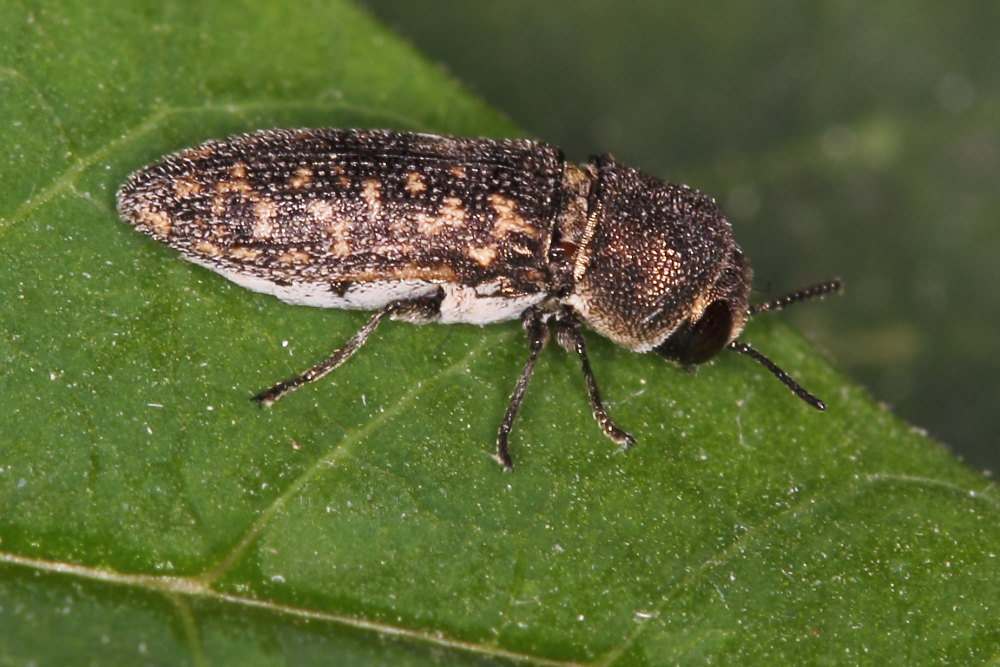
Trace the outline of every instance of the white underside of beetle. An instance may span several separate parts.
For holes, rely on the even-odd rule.
[[[518,296],[496,296],[497,286],[492,284],[473,287],[449,283],[438,283],[421,280],[401,280],[357,282],[342,292],[332,290],[327,283],[299,283],[284,285],[259,277],[228,269],[202,261],[189,255],[188,259],[221,275],[241,286],[256,292],[272,295],[291,304],[327,308],[363,310],[379,310],[394,301],[415,299],[434,295],[441,288],[444,292],[438,323],[462,323],[482,325],[519,318],[525,309],[542,301],[546,297],[542,292]]]
[[[541,302],[545,297],[545,293],[539,293],[516,296],[492,296],[482,293],[481,288],[468,287],[459,285],[443,284],[445,296],[441,306],[441,316],[439,321],[443,323],[465,323],[482,325],[519,318],[526,309]]]

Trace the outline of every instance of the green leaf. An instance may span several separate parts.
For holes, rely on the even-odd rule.
[[[362,352],[334,374],[262,411],[248,397],[321,358],[362,326],[366,314],[293,307],[228,283],[136,233],[116,218],[113,193],[129,172],[169,152],[214,137],[271,126],[379,126],[457,134],[514,135],[517,131],[350,4],[72,3],[10,3],[0,8],[0,188],[2,372],[0,432],[0,663],[411,663],[525,660],[635,664],[668,662],[971,661],[997,659],[1000,509],[993,486],[874,404],[775,316],[755,321],[744,336],[828,402],[826,414],[812,412],[757,366],[731,354],[693,375],[590,336],[591,357],[611,412],[640,442],[622,454],[593,425],[575,361],[555,346],[541,359],[512,438],[517,471],[504,475],[491,457],[493,434],[527,350],[516,322],[485,328],[385,323]]]

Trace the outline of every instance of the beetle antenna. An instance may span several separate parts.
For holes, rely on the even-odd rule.
[[[810,286],[766,302],[749,307],[749,315],[752,316],[761,312],[779,310],[795,303],[815,298],[819,298],[831,293],[842,293],[842,283],[840,279],[834,279]]]
[[[807,391],[785,372],[764,355],[746,343],[734,341],[727,346],[738,353],[744,354],[754,359],[766,368],[780,381],[797,396],[802,400],[819,411],[825,411],[826,407],[824,402]]]
[[[792,392],[806,403],[820,411],[824,411],[826,406],[824,402],[806,390],[772,361],[748,344],[738,341],[734,341],[728,344],[728,348],[751,357],[767,369]],[[840,293],[842,289],[842,283],[840,279],[833,279],[828,281],[816,284],[796,291],[766,302],[749,307],[749,317],[761,312],[779,310],[796,303],[810,299],[819,298],[831,293]]]

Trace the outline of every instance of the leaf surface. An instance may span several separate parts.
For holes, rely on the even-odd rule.
[[[554,346],[540,361],[512,440],[517,471],[504,475],[491,457],[495,429],[527,351],[517,322],[486,328],[385,323],[361,353],[332,375],[260,411],[248,397],[319,359],[352,335],[367,315],[296,307],[241,289],[136,233],[116,218],[113,193],[129,172],[169,152],[215,137],[262,127],[336,126],[385,127],[470,135],[512,136],[518,131],[348,3],[293,5],[53,3],[42,8],[15,2],[0,8],[0,146],[1,293],[0,606],[0,662],[321,663],[423,664],[440,661],[616,662],[814,660],[872,655],[907,661],[995,659],[998,636],[1000,509],[992,486],[870,401],[776,318],[754,322],[745,335],[829,403],[825,415],[809,410],[757,366],[730,354],[693,375],[590,336],[592,362],[614,417],[640,440],[636,449],[620,453],[594,427],[575,360]]]

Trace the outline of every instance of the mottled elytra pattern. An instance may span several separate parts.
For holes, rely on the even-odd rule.
[[[470,285],[500,278],[512,291],[537,292],[546,288],[545,261],[563,163],[560,152],[523,141],[489,142],[377,131],[300,130],[256,133],[221,142],[209,142],[182,152],[136,175],[121,192],[121,210],[140,229],[191,256],[270,280],[297,281],[323,280],[352,282],[391,279],[439,280]]]
[[[118,193],[118,212],[135,228],[241,285],[300,305],[377,310],[366,326],[322,363],[253,397],[266,405],[335,369],[361,347],[383,318],[481,324],[521,318],[531,348],[498,431],[496,458],[509,469],[508,437],[537,358],[549,339],[547,319],[556,318],[558,343],[579,359],[594,417],[604,434],[625,448],[635,441],[607,415],[589,363],[581,323],[632,351],[650,351],[686,366],[704,362],[726,347],[756,359],[806,402],[819,409],[826,407],[764,356],[737,338],[751,314],[839,290],[839,281],[831,281],[752,308],[748,305],[751,271],[714,200],[688,187],[665,183],[601,155],[583,166],[566,163],[559,149],[532,141],[471,139],[377,130],[267,130],[204,144],[175,154],[134,174]]]

